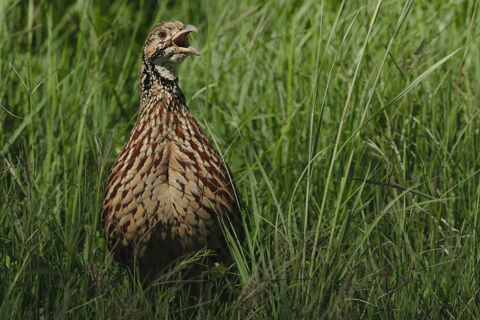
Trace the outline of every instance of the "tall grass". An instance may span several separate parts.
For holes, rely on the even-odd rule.
[[[0,313],[2,319],[100,318],[293,319],[335,318],[378,319],[469,319],[480,318],[479,299],[478,213],[480,201],[480,104],[479,5],[477,0],[416,2],[412,0],[358,1],[177,1],[173,2],[83,1],[36,0],[22,1],[0,1]],[[141,287],[134,276],[112,261],[105,245],[98,215],[108,172],[134,123],[139,103],[139,71],[142,46],[149,29],[160,21],[172,18],[197,26],[201,33],[190,36],[190,43],[201,51],[202,57],[187,58],[179,72],[180,83],[192,111],[229,164],[245,205],[244,219],[247,238],[240,248],[231,243],[235,264],[211,270],[210,280],[216,285],[206,287],[205,296],[192,305],[189,288],[177,280],[177,273],[166,274],[153,286]]]

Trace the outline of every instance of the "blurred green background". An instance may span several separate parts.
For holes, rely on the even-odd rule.
[[[369,1],[110,1],[0,0],[0,319],[137,319],[141,318],[250,319],[445,319],[480,319],[479,298],[478,212],[480,192],[479,121],[480,57],[479,1]],[[246,242],[232,254],[235,262],[211,273],[212,286],[193,305],[188,288],[166,276],[155,285],[142,288],[129,272],[109,259],[98,216],[107,174],[135,122],[139,101],[139,74],[142,48],[150,27],[169,18],[195,25],[201,33],[190,35],[190,44],[199,49],[203,56],[188,58],[179,69],[179,79],[190,109],[229,164],[245,205]]]

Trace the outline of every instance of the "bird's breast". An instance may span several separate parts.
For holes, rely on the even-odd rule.
[[[187,249],[193,243],[205,245],[206,235],[219,232],[219,227],[214,218],[218,213],[232,210],[230,203],[224,199],[233,197],[233,190],[229,184],[224,182],[228,177],[223,163],[210,142],[205,136],[187,110],[176,113],[161,111],[140,116],[125,146],[114,165],[109,179],[104,202],[104,213],[108,225],[104,226],[111,238],[121,237],[121,242],[125,245],[132,240],[136,243],[150,241],[152,235],[165,241],[176,238]],[[205,239],[200,242],[199,237]]]

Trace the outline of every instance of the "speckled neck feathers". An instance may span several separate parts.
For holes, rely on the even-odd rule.
[[[155,65],[153,63],[146,61],[144,57],[143,58],[140,79],[140,95],[141,103],[140,108],[147,106],[153,106],[159,103],[163,105],[157,107],[165,107],[171,110],[177,109],[180,107],[186,107],[185,99],[184,95],[179,86],[178,81],[178,77],[174,74],[175,70]]]

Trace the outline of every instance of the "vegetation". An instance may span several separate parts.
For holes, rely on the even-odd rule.
[[[323,0],[285,1],[125,1],[1,0],[0,9],[0,319],[136,319],[141,318],[192,319],[472,319],[479,318],[480,263],[477,213],[480,205],[480,80],[479,0],[427,1],[400,0],[332,1]],[[203,55],[186,59],[178,74],[188,105],[230,165],[245,205],[244,217],[247,239],[241,248],[231,245],[236,264],[213,269],[202,299],[191,301],[189,287],[181,284],[175,269],[152,286],[142,287],[133,275],[110,259],[98,216],[107,174],[135,121],[139,102],[139,75],[141,52],[148,31],[155,23],[172,18],[197,26],[201,33],[190,36],[190,41]]]

